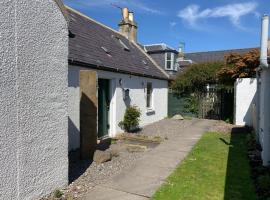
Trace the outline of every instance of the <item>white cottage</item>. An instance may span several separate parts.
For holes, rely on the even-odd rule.
[[[127,106],[132,105],[136,105],[142,112],[140,127],[167,117],[168,85],[168,75],[162,68],[158,66],[150,56],[146,54],[142,48],[136,43],[137,25],[133,19],[133,13],[129,12],[127,8],[123,8],[123,18],[119,25],[120,32],[114,30],[70,8],[67,8],[69,19],[69,29],[70,33],[69,48],[69,68],[68,73],[69,87],[69,151],[80,149],[82,158],[88,158],[93,152],[93,146],[98,138],[113,137],[122,131],[118,124],[123,118]]]

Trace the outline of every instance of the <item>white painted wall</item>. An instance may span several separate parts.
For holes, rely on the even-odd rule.
[[[236,80],[235,85],[235,124],[238,125],[244,125],[253,126],[253,106],[256,102],[257,82],[256,78],[240,78]]]
[[[270,103],[269,105],[270,99],[270,93],[268,92],[270,87],[270,69],[263,69],[261,73],[260,95],[259,100],[260,100],[259,125],[259,137],[260,143],[263,149],[262,154],[263,165],[265,166],[269,166],[270,164],[270,151],[269,153],[270,145],[270,111],[269,113],[270,107]]]
[[[50,192],[56,188],[60,187],[68,183],[68,165],[67,116],[67,80],[68,34],[66,21],[58,5],[53,0],[44,0],[40,1],[32,0],[18,0],[14,1],[6,0],[0,0],[0,7],[0,119],[0,199],[7,199],[28,200],[37,199],[41,196]]]
[[[123,118],[126,109],[126,105],[123,99],[123,94],[122,89],[119,84],[119,79],[122,79],[123,85],[121,86],[125,89],[130,89],[130,93],[131,105],[135,105],[139,107],[142,113],[140,124],[140,126],[144,126],[167,117],[168,99],[168,81],[148,78],[128,75],[119,73],[110,72],[106,71],[96,70],[99,78],[110,79],[111,91],[110,116],[110,125],[109,136],[112,137],[116,136],[117,133],[123,132],[118,124]],[[79,92],[80,91],[79,84],[79,69],[87,69],[74,66],[69,66],[69,82],[73,82],[72,86],[69,86],[69,118],[79,131],[79,103],[80,99]],[[147,110],[146,105],[146,82],[152,82],[153,88],[153,110],[152,114]],[[70,150],[73,149],[79,148],[77,141],[79,141],[79,134],[74,134],[74,130],[69,129],[69,134],[72,138],[70,144]]]

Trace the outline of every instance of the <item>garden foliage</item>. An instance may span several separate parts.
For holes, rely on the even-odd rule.
[[[129,132],[133,129],[137,128],[139,124],[141,113],[141,111],[135,106],[131,106],[127,108],[125,112],[123,121],[120,122],[119,125],[121,128],[127,132]]]

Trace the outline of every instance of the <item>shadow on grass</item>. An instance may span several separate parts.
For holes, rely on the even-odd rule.
[[[255,193],[255,188],[251,176],[251,170],[247,154],[246,133],[247,135],[248,130],[244,128],[234,128],[232,131],[231,138],[230,142],[225,141],[224,139],[220,138],[226,145],[229,145],[229,150],[227,166],[226,179],[224,195],[224,200],[254,200],[258,199]]]

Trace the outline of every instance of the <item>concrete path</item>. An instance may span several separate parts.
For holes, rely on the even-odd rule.
[[[84,200],[146,200],[150,198],[166,180],[166,179],[186,156],[192,148],[206,131],[213,125],[213,121],[205,120],[194,120],[194,122],[183,130],[179,130],[179,134],[176,134],[173,139],[167,140],[144,155],[135,165],[109,180],[107,183],[96,186],[85,196]]]

